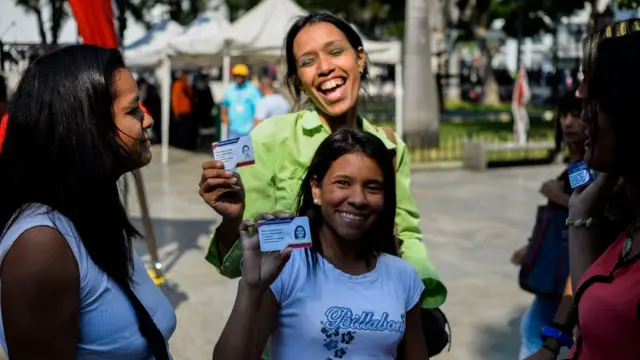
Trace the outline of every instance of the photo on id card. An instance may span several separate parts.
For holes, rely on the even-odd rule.
[[[214,159],[223,162],[225,170],[234,171],[238,168],[241,167],[255,164],[255,160],[253,150],[252,141],[250,136],[245,136],[237,138],[230,139],[211,144]]]
[[[312,243],[308,216],[285,219],[276,219],[263,221],[257,224],[261,252],[280,251],[287,247],[298,248],[306,248],[311,247]]]

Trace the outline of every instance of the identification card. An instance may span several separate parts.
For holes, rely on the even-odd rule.
[[[574,164],[570,164],[568,167],[569,180],[571,188],[574,189],[578,187],[586,185],[591,183],[597,179],[597,173],[589,168],[583,160],[579,162]]]
[[[214,159],[223,162],[225,170],[233,171],[237,168],[254,164],[255,160],[253,152],[252,141],[250,136],[243,136],[243,137],[225,140],[212,144],[212,148]]]
[[[264,221],[257,224],[261,252],[280,251],[287,247],[298,248],[306,248],[311,247],[312,243],[309,221],[308,217],[298,217],[287,219],[277,219]]]

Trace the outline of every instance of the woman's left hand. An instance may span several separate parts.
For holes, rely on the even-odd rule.
[[[540,193],[550,200],[556,199],[559,196],[563,195],[564,193],[563,183],[560,181],[555,179],[551,179],[543,183],[540,189]]]
[[[286,248],[279,252],[262,252],[260,248],[259,233],[257,227],[258,223],[266,220],[291,218],[293,216],[282,213],[274,213],[272,214],[262,214],[257,216],[254,221],[246,220],[241,224],[240,231],[243,252],[242,265],[242,281],[251,288],[262,290],[268,288],[277,278],[289,259],[293,248]],[[248,230],[253,227],[252,231]]]

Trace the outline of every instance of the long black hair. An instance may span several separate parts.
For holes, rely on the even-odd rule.
[[[284,50],[286,61],[286,75],[285,77],[288,89],[293,97],[296,105],[300,105],[302,89],[302,85],[297,74],[297,65],[295,56],[293,50],[293,46],[295,39],[300,31],[307,26],[320,23],[328,23],[333,25],[342,32],[353,49],[358,54],[361,47],[364,49],[363,41],[355,29],[348,23],[342,19],[326,11],[314,12],[298,17],[288,31],[284,41]],[[368,61],[366,61],[365,66],[360,76],[361,84],[367,82],[369,76]]]
[[[324,222],[319,204],[314,204],[311,185],[313,180],[321,186],[325,176],[334,162],[345,154],[360,153],[376,161],[383,174],[383,209],[375,225],[364,235],[364,239],[360,243],[362,247],[360,253],[364,255],[366,260],[381,253],[385,253],[397,256],[398,252],[395,236],[396,190],[395,170],[393,163],[393,152],[387,149],[382,140],[370,133],[357,129],[340,129],[329,136],[319,146],[309,166],[305,177],[298,192],[297,205],[297,215],[309,217],[312,239],[312,246],[307,254],[311,253],[314,264],[318,261],[316,254],[323,254],[322,245],[319,238],[319,232]]]
[[[616,160],[615,169],[622,175],[640,175],[640,171],[635,164],[640,154],[637,148],[637,138],[640,131],[640,109],[638,105],[640,98],[634,88],[640,81],[640,69],[638,65],[640,61],[640,32],[635,32],[621,37],[604,39],[599,46],[598,57],[590,84],[589,95],[598,106],[608,117],[615,134],[616,150]]]
[[[116,50],[84,45],[74,45],[59,49],[35,60],[24,73],[10,104],[8,126],[2,154],[0,160],[0,231],[5,232],[18,215],[30,210],[29,204],[38,203],[62,214],[72,222],[92,260],[107,274],[119,284],[132,281],[132,258],[131,239],[139,235],[129,221],[120,199],[117,179],[128,152],[117,139],[117,131],[112,112],[115,72],[125,67],[121,54]]]
[[[629,19],[615,23],[589,35],[583,42],[583,72],[587,90],[587,98],[583,100],[583,109],[586,115],[583,119],[589,123],[591,139],[595,151],[599,133],[598,118],[598,109],[602,108],[607,114],[613,116],[612,121],[618,137],[616,142],[624,147],[622,138],[638,133],[629,128],[620,128],[616,123],[628,123],[624,126],[632,126],[631,122],[637,118],[637,106],[628,106],[636,100],[628,101],[628,97],[625,92],[634,93],[633,90],[625,90],[631,84],[637,84],[638,70],[636,65],[631,65],[629,60],[638,52],[631,48],[629,52],[615,45],[606,45],[603,50],[602,46],[604,42],[637,46],[640,29],[640,19]],[[619,153],[628,156],[635,153],[619,148]],[[617,168],[625,165],[622,158],[618,158]],[[637,166],[625,166],[630,169],[637,169]],[[606,79],[609,75],[614,75],[610,79]],[[607,63],[601,64],[601,60]]]

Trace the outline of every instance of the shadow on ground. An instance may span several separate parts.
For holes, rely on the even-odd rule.
[[[212,226],[215,226],[215,221],[207,220],[179,220],[153,219],[152,224],[156,241],[157,248],[160,249],[168,245],[176,244],[178,246],[170,246],[169,250],[163,251],[161,255],[163,267],[168,273],[171,269],[184,253],[191,250],[207,251],[198,245],[198,237],[204,234],[210,234]],[[134,246],[140,256],[144,256],[149,254],[148,248],[145,241],[137,241]],[[133,218],[131,223],[144,235],[144,227],[140,218]]]
[[[518,359],[520,346],[520,324],[521,318],[527,308],[522,307],[515,312],[516,315],[510,317],[505,324],[494,326],[488,326],[478,329],[478,343],[477,347],[478,355],[478,359],[503,360],[511,360]]]
[[[215,222],[210,220],[180,220],[152,219],[152,226],[156,240],[156,244],[164,272],[169,273],[174,266],[186,252],[194,250],[203,253],[207,250],[198,244],[198,238],[204,234],[209,234]],[[188,296],[186,292],[181,291],[178,283],[174,281],[170,281],[170,285],[159,286],[175,308],[176,309],[184,302],[188,300]],[[150,254],[146,241],[137,241],[133,244],[137,252],[142,258]],[[143,221],[138,218],[133,218],[132,223],[145,237]]]

